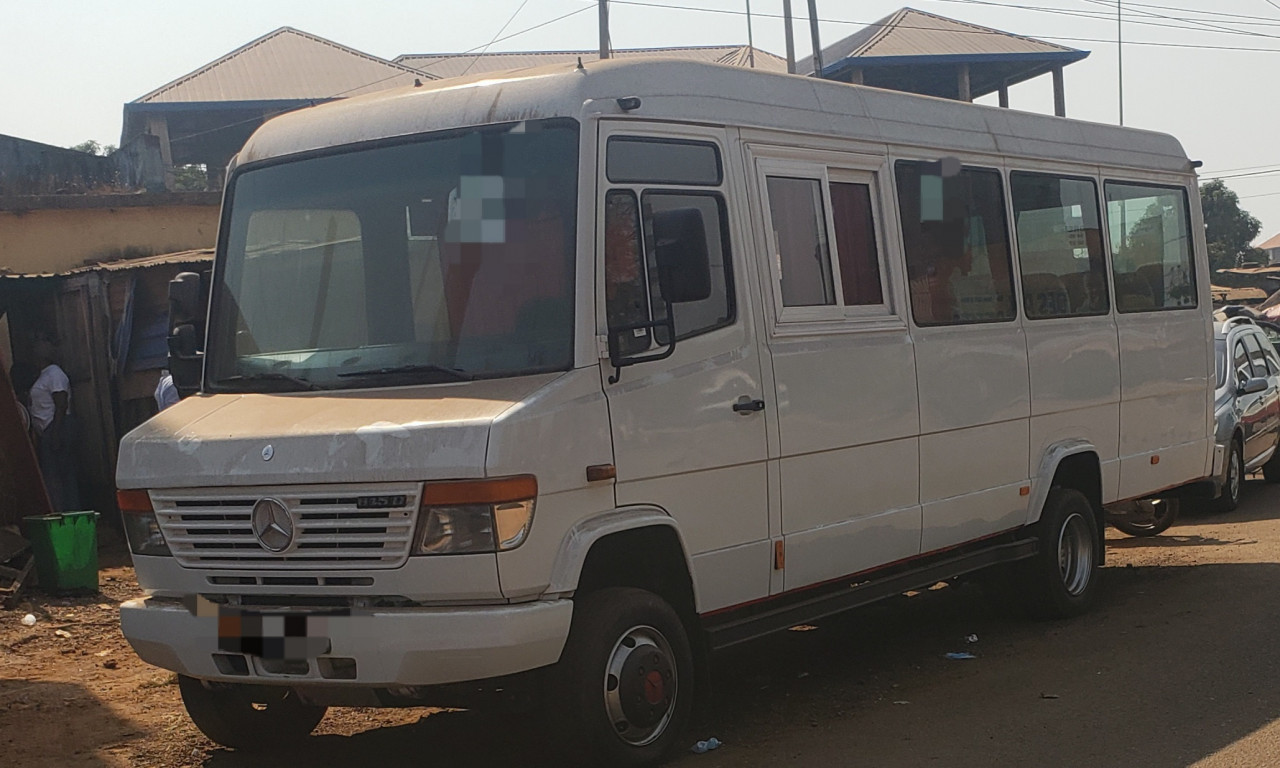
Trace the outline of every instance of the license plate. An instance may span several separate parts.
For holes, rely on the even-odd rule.
[[[263,658],[293,660],[310,659],[329,653],[331,646],[327,631],[329,617],[324,615],[260,613],[245,612],[234,609],[220,608],[218,618],[218,648],[221,652],[246,654]]]
[[[258,611],[214,603],[198,595],[184,601],[192,614],[198,617],[216,619],[217,647],[220,652],[252,655],[266,659],[300,660],[311,659],[331,652],[331,644],[328,631],[330,620],[349,615],[349,611],[334,610],[305,613],[281,611]]]

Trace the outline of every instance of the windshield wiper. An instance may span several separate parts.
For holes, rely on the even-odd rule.
[[[471,381],[477,378],[474,374],[461,370],[433,364],[408,364],[404,365],[367,369],[338,373],[337,376],[341,378],[356,377],[369,377],[418,374],[424,373],[431,374],[439,374],[445,377],[445,381]]]
[[[281,384],[290,385],[294,390],[309,391],[321,390],[319,386],[306,379],[279,372],[261,372],[249,374],[239,374],[216,380],[214,385],[238,384],[256,382],[277,382]]]

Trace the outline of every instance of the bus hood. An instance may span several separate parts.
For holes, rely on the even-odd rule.
[[[122,438],[117,465],[118,488],[155,488],[404,481],[484,476],[489,432],[493,421],[563,374],[555,374],[387,389],[312,393],[194,395],[157,415]]]

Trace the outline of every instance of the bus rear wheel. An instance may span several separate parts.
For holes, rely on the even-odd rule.
[[[1027,607],[1033,614],[1043,618],[1064,618],[1082,614],[1090,608],[1097,594],[1101,562],[1101,546],[1097,518],[1092,505],[1083,493],[1071,488],[1055,487],[1049,493],[1039,523],[1039,550],[1036,556],[1022,563],[1021,581],[1027,590]]]

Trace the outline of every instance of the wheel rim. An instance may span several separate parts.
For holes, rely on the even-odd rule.
[[[1063,586],[1070,595],[1077,596],[1084,592],[1091,580],[1094,558],[1094,541],[1085,518],[1080,513],[1071,513],[1060,529],[1058,540],[1058,561]]]
[[[1239,498],[1242,481],[1242,473],[1240,463],[1240,456],[1238,451],[1233,449],[1229,466],[1229,474],[1227,483],[1230,498],[1233,502]]]
[[[666,729],[674,713],[678,688],[678,673],[669,643],[660,631],[650,626],[635,626],[624,633],[615,644],[608,658],[604,684],[604,697],[607,714],[619,738],[630,745],[639,747],[654,743]]]

